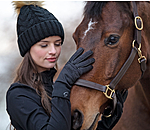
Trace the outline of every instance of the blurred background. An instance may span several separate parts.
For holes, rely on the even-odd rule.
[[[6,0],[4,1],[1,0],[0,3],[0,130],[6,130],[10,123],[9,117],[6,111],[6,102],[5,98],[6,96],[6,92],[12,81],[14,77],[16,68],[20,62],[21,62],[22,58],[19,53],[17,44],[16,25],[17,19],[17,15],[14,10],[12,6],[11,1]],[[78,26],[82,19],[83,10],[85,2],[81,1],[64,1],[52,0],[54,1],[49,0],[44,2],[45,5],[43,7],[47,9],[55,15],[57,19],[61,22],[64,28],[65,32],[65,39],[64,43],[62,47],[62,52],[58,62],[58,67],[61,68],[75,51],[76,50],[76,46],[72,37],[72,35],[76,28]]]

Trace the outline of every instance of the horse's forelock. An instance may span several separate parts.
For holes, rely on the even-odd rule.
[[[89,1],[87,2],[86,3],[86,4],[84,8],[84,16],[88,18],[98,18],[100,15],[102,11],[103,6],[108,2],[104,1],[106,2],[95,1],[97,2]]]
[[[97,2],[92,1],[88,1],[87,3],[86,1],[86,4],[84,8],[84,16],[90,19],[91,18],[99,18],[101,15],[102,9],[106,4],[107,3],[109,2],[105,1],[95,1]],[[122,9],[126,12],[127,11],[129,11],[131,4],[130,6],[130,2],[118,2],[118,4],[120,7],[124,7],[120,9]]]

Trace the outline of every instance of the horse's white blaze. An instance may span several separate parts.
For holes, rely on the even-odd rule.
[[[84,35],[82,39],[84,39],[88,31],[91,31],[89,30],[94,29],[92,25],[96,24],[98,22],[92,22],[92,18],[91,18],[88,24],[88,27],[86,31],[85,29]]]

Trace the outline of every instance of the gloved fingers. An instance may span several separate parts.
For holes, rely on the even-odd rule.
[[[101,120],[100,122],[99,120],[98,125],[96,129],[97,130],[106,130],[106,128]]]
[[[81,55],[72,62],[72,63],[76,64],[81,62],[85,60],[90,57],[93,53],[90,49],[89,51],[88,51]]]
[[[78,57],[84,52],[84,49],[83,48],[79,48],[73,55],[69,60],[70,62],[73,61]]]
[[[120,118],[122,114],[123,110],[123,108],[122,103],[118,102],[117,102],[115,110],[113,114],[114,115],[118,118]]]
[[[123,102],[124,103],[128,95],[128,90],[126,90],[121,93]]]
[[[116,102],[120,101],[118,102],[122,102],[120,103],[123,104],[123,101],[121,93],[119,90],[117,90],[115,91],[117,98],[118,101]]]
[[[95,61],[95,59],[93,58],[89,58],[91,59],[88,59],[78,64],[76,64],[76,67],[79,68],[85,67],[94,63]]]
[[[118,101],[119,99],[119,103],[120,101],[123,106],[123,102],[124,103],[126,99],[128,94],[128,90],[126,90],[122,92],[119,91],[119,90],[116,90],[116,93],[115,91]]]
[[[81,75],[93,69],[93,67],[94,66],[91,65],[87,66],[83,68],[79,68],[78,70],[80,74]]]

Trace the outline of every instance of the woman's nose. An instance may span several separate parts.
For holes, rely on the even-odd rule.
[[[53,55],[56,54],[56,49],[54,45],[51,45],[49,48],[48,53]]]

